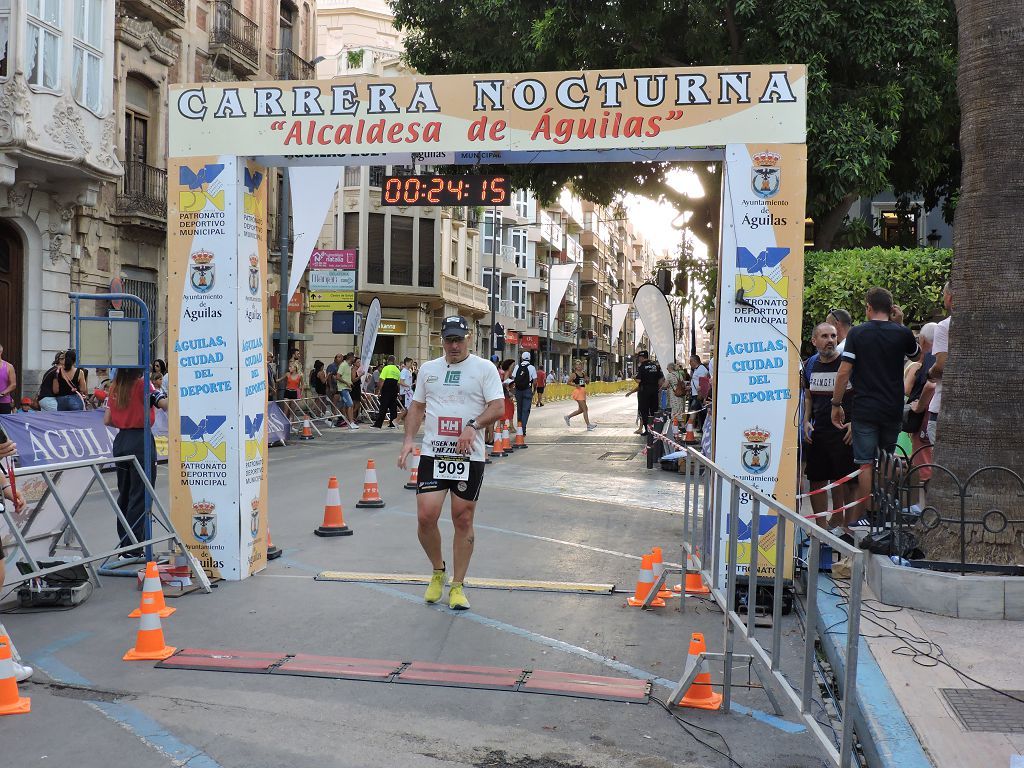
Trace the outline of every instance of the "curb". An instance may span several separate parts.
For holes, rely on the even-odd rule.
[[[853,715],[853,723],[869,768],[934,768],[869,648],[862,637],[859,641],[856,700]],[[828,580],[819,580],[817,632],[825,655],[835,671],[840,686],[845,674],[846,611],[838,605],[842,598],[822,588],[822,582],[827,585]],[[831,627],[830,634],[824,634]]]

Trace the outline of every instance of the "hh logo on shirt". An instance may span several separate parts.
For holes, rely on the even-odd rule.
[[[455,371],[450,370],[446,372],[444,386],[458,386],[460,382],[461,372],[457,370]]]
[[[462,423],[462,418],[448,417],[439,417],[438,422],[438,434],[448,436],[460,436],[463,430]],[[457,377],[460,372],[454,372]]]

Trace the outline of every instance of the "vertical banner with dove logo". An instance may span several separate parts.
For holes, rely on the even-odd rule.
[[[171,160],[168,170],[169,335],[170,339],[169,479],[172,521],[185,543],[212,577],[242,579],[265,565],[266,537],[266,476],[262,458],[266,443],[266,383],[263,363],[266,259],[265,172],[241,158],[222,156]],[[261,445],[251,462],[248,431]]]
[[[806,146],[793,144],[753,145],[733,144],[726,147],[725,189],[720,263],[716,352],[714,360],[714,460],[726,471],[789,508],[794,508],[798,471],[800,368],[799,350],[802,314],[806,180]],[[759,515],[758,575],[773,578],[778,542],[775,536],[777,519],[762,508]],[[750,563],[752,499],[741,493],[737,561],[739,573],[746,573]],[[725,487],[722,553],[727,553],[729,488]],[[792,557],[786,557],[785,578],[792,578]],[[792,552],[792,526],[788,527],[787,551]]]

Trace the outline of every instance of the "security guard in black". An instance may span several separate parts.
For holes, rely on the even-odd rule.
[[[641,350],[638,354],[638,366],[636,379],[638,386],[637,392],[639,413],[643,427],[644,434],[646,434],[648,427],[659,407],[659,391],[664,377],[661,369],[657,362],[650,360],[647,352]]]

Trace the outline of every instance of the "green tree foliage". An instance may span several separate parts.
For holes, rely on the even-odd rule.
[[[805,254],[804,284],[803,339],[809,339],[814,325],[823,321],[831,308],[841,308],[851,312],[855,323],[864,321],[864,297],[868,289],[874,286],[884,287],[892,293],[895,301],[903,310],[906,324],[916,326],[932,320],[936,312],[941,313],[941,290],[950,275],[953,254],[952,249],[921,248],[905,250],[877,248],[828,251],[810,251]]]
[[[808,64],[809,215],[816,219],[816,247],[829,249],[851,203],[859,196],[871,196],[891,186],[898,195],[922,195],[927,205],[957,188],[959,176],[959,114],[955,95],[956,27],[950,0],[727,0],[721,2],[666,0],[390,0],[399,26],[405,33],[406,58],[415,69],[428,74],[777,63]],[[531,188],[542,201],[550,201],[569,181],[583,197],[605,204],[624,191],[673,202],[682,210],[694,210],[699,201],[689,201],[664,182],[671,164],[523,165],[506,169],[518,185]],[[692,167],[708,190],[719,180],[702,163]],[[715,229],[698,226],[694,230],[713,250],[717,242]]]

